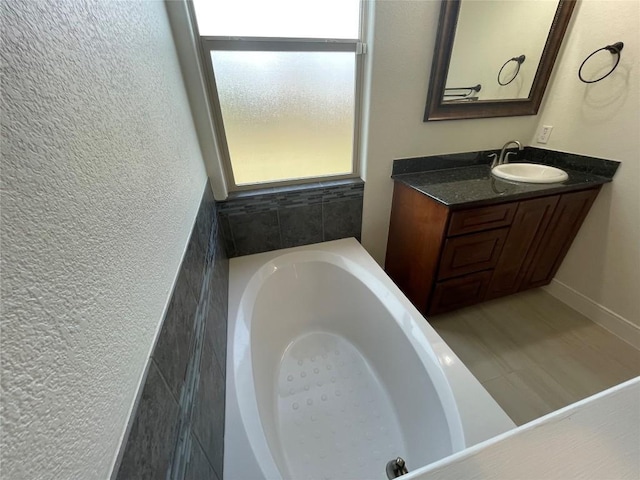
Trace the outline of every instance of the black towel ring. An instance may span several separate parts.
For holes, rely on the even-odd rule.
[[[521,65],[525,60],[525,56],[524,54],[517,57],[513,57],[505,62],[499,71],[497,78],[498,83],[502,86],[505,86],[511,83],[517,76],[519,72]],[[500,78],[503,70],[511,61],[517,62],[517,69],[515,73],[511,79],[507,83],[503,83]]]
[[[585,59],[582,63],[579,69],[578,74],[580,80],[585,83],[595,83],[600,81],[608,76],[615,70],[619,63],[621,57],[620,53],[624,46],[623,42],[618,42],[614,44],[606,46],[596,50],[589,55]],[[594,55],[602,50],[606,50],[613,54],[617,54],[617,58],[615,63],[609,72],[599,78],[592,80],[585,80],[582,75],[582,70],[586,62]]]

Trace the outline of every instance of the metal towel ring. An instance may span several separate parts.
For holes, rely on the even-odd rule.
[[[513,57],[505,62],[499,71],[497,78],[498,83],[502,86],[505,86],[511,83],[517,76],[519,72],[521,65],[525,60],[525,56],[524,54],[517,57]],[[501,74],[506,65],[512,61],[517,61],[517,69],[511,80],[503,84],[500,79]]]
[[[620,53],[624,46],[623,42],[618,42],[614,44],[606,46],[596,50],[589,55],[585,59],[582,63],[579,69],[578,74],[580,80],[585,83],[595,83],[600,81],[608,76],[615,70],[619,63],[621,57]],[[593,80],[585,80],[582,75],[582,70],[586,62],[594,55],[602,50],[606,50],[613,54],[617,54],[617,58],[615,64],[608,73],[597,79]]]

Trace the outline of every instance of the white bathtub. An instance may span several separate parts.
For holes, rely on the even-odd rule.
[[[230,274],[224,475],[227,480],[290,479],[386,479],[385,463],[401,455],[411,471],[515,427],[508,417],[357,241],[347,239],[231,259]]]

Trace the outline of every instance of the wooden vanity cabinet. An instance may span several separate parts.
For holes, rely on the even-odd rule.
[[[485,299],[494,298],[514,293],[521,289],[520,286],[532,256],[528,254],[534,250],[535,246],[540,245],[541,240],[548,226],[559,199],[558,195],[523,201],[514,204],[517,206],[517,212],[509,229],[509,234],[501,255],[492,276]]]
[[[427,196],[401,183],[395,183],[385,266],[386,272],[421,312],[432,315],[474,304],[489,299],[548,284],[558,269],[601,187],[585,190],[481,207],[452,210]]]

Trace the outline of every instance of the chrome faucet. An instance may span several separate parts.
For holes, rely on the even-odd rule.
[[[509,155],[514,155],[516,152],[506,152],[507,147],[513,144],[517,145],[519,151],[523,151],[523,146],[519,141],[515,140],[509,140],[502,148],[499,156],[496,160],[496,154],[491,154],[494,158],[492,163],[491,168],[493,168],[498,165],[502,165],[503,164],[508,163],[508,159]]]

